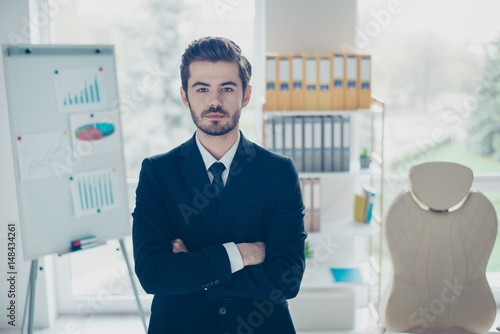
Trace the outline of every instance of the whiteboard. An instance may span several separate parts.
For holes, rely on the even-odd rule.
[[[130,235],[131,225],[127,199],[122,130],[120,119],[114,48],[108,45],[82,46],[42,45],[2,45],[4,61],[11,131],[20,214],[20,224],[25,260],[31,260],[50,254],[63,254],[71,251],[71,241],[94,235],[100,243]]]

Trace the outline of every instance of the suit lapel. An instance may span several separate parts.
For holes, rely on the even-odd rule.
[[[185,182],[190,190],[192,197],[192,203],[185,203],[193,208],[202,215],[209,231],[213,231],[213,227],[217,217],[217,207],[214,196],[211,191],[211,186],[205,167],[204,163],[196,143],[195,134],[191,139],[184,143],[180,155],[181,159],[179,165],[180,170]]]
[[[253,144],[249,141],[241,134],[240,142],[236,153],[231,165],[228,178],[222,196],[213,239],[215,243],[221,236],[242,199],[245,194],[247,189],[251,182],[257,169],[257,165],[254,161],[256,154]]]

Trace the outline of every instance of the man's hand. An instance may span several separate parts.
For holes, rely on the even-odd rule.
[[[173,252],[175,253],[186,252],[187,254],[188,250],[185,245],[181,239],[174,239],[176,240],[172,240],[171,243],[173,248]]]
[[[244,266],[252,265],[256,265],[264,262],[265,256],[265,242],[256,242],[254,243],[242,243],[236,244],[240,253],[242,257]]]

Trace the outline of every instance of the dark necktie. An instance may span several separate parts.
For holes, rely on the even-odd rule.
[[[218,204],[220,204],[221,194],[222,196],[222,190],[224,186],[222,178],[222,174],[226,168],[223,163],[219,162],[215,162],[210,166],[209,170],[212,174],[213,175],[213,179],[212,186],[213,186],[217,201]]]

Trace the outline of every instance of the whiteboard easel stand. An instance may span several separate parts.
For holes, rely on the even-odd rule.
[[[21,333],[25,333],[24,332],[26,321],[26,315],[29,314],[28,331],[30,334],[33,333],[34,303],[35,305],[35,294],[36,282],[38,266],[38,259],[36,259],[31,261],[31,266],[26,299],[25,306],[22,325]]]
[[[143,325],[145,332],[146,334],[147,332],[147,327],[143,310],[140,303],[138,292],[133,276],[133,272],[131,267],[130,264],[123,239],[119,239],[119,241],[121,248],[127,267],[135,297],[137,305]]]
[[[25,333],[26,320],[28,317],[28,334],[33,334],[34,304],[35,306],[35,292],[37,275],[38,267],[38,259],[31,260],[31,265],[30,274],[27,291],[25,307],[22,324],[21,333]],[[126,263],[129,275],[131,281],[131,285],[134,292],[135,297],[140,316],[144,327],[145,333],[147,333],[147,327],[143,310],[140,303],[138,292],[133,276],[132,268],[131,268],[128,256],[123,239],[119,239],[120,246]]]

